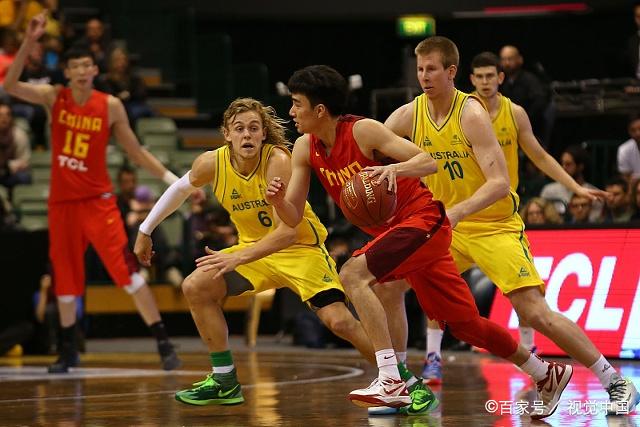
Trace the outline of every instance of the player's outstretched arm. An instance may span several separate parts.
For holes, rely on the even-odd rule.
[[[437,169],[436,161],[427,153],[423,151],[411,142],[398,136],[383,124],[371,119],[364,119],[357,122],[353,128],[353,135],[360,148],[368,153],[379,152],[386,156],[398,161],[398,163],[382,166],[365,167],[365,171],[370,171],[372,176],[379,176],[378,180],[389,179],[389,191],[395,191],[396,183],[396,177],[421,177],[435,173]]]
[[[269,182],[266,192],[266,201],[270,204],[274,206],[278,215],[285,223],[291,227],[296,227],[302,219],[310,184],[310,168],[309,159],[310,141],[307,135],[300,136],[294,146],[291,162],[291,177],[288,183],[284,182],[281,176],[275,175]]]
[[[461,120],[462,129],[466,138],[471,144],[474,154],[486,180],[484,184],[480,186],[472,196],[459,204],[447,209],[447,214],[453,226],[460,220],[489,206],[500,199],[508,195],[510,187],[505,157],[494,133],[489,115],[477,100],[469,99],[464,107]]]
[[[126,111],[121,101],[117,97],[109,96],[108,100],[109,110],[109,117],[113,133],[117,141],[123,148],[131,160],[137,165],[144,168],[153,175],[161,179],[169,185],[177,181],[178,177],[162,165],[162,163],[145,148],[141,146],[136,136],[130,126]]]
[[[575,194],[585,197],[591,200],[601,199],[605,199],[608,193],[601,190],[583,187],[575,181],[549,153],[548,154],[539,143],[533,132],[529,118],[525,110],[520,105],[511,104],[518,128],[518,141],[519,145],[527,156],[534,164],[537,167],[548,176],[568,188]]]
[[[22,73],[26,59],[37,43],[39,38],[44,34],[46,25],[46,16],[42,13],[32,18],[26,30],[23,43],[18,51],[14,60],[8,69],[3,86],[6,92],[11,95],[31,103],[43,105],[50,108],[55,100],[55,89],[52,85],[46,84],[39,84],[37,85],[18,81]]]
[[[276,228],[258,241],[232,253],[217,252],[206,248],[207,255],[196,260],[196,264],[198,268],[202,267],[204,271],[217,269],[218,271],[214,279],[223,274],[234,270],[239,265],[246,264],[265,257],[288,247],[295,243],[297,233],[296,229],[281,221],[274,209],[274,216],[272,226]],[[291,175],[291,162],[289,154],[279,149],[274,149],[268,161],[266,176],[267,183],[278,176],[285,185],[289,182]]]
[[[215,160],[216,152],[211,151],[200,155],[194,162],[190,171],[171,185],[163,194],[153,207],[147,217],[140,226],[134,248],[134,252],[142,265],[149,266],[153,255],[151,234],[156,227],[167,217],[178,209],[190,195],[200,187],[212,181],[215,175]]]

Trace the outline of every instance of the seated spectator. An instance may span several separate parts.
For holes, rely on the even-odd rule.
[[[146,103],[146,89],[143,80],[131,72],[128,54],[123,48],[115,48],[110,52],[108,64],[107,73],[100,76],[95,84],[97,89],[110,94],[120,99],[126,108],[127,114],[132,125],[141,117],[149,117],[154,115],[152,110]]]
[[[47,19],[45,30],[46,34],[56,37],[60,36],[60,23],[58,19],[57,6],[58,0],[22,0],[20,8],[17,13],[15,26],[22,32],[26,31],[26,27],[33,17],[45,11]]]
[[[592,223],[589,218],[591,212],[592,204],[591,200],[587,198],[574,194],[572,196],[568,206],[570,216],[568,222],[570,224],[585,224]]]
[[[640,115],[636,115],[629,120],[628,131],[631,138],[620,145],[617,152],[617,162],[618,172],[629,182],[633,179],[640,178]]]
[[[561,155],[560,163],[565,171],[579,184],[584,187],[595,189],[596,187],[587,182],[584,177],[586,164],[588,157],[587,151],[577,145],[572,145],[564,149]],[[550,201],[559,200],[566,206],[570,201],[572,193],[569,189],[559,182],[553,182],[544,186],[539,196]],[[590,219],[593,222],[597,222],[600,218],[602,214],[603,202],[598,200],[592,204]],[[556,205],[556,208],[563,216],[566,212]]]
[[[0,184],[8,188],[11,196],[13,187],[18,184],[27,184],[31,182],[31,176],[29,166],[31,151],[28,138],[25,132],[21,129],[14,125],[12,111],[8,104],[0,102]]]
[[[85,26],[85,36],[78,42],[88,47],[94,55],[96,66],[97,64],[101,73],[105,73],[107,69],[106,65],[107,53],[110,48],[110,41],[106,35],[103,22],[97,18],[89,19]]]
[[[135,169],[128,166],[122,166],[118,171],[116,183],[117,187],[117,204],[124,222],[126,223],[127,217],[131,209],[131,203],[134,198],[137,185],[137,175]]]
[[[521,209],[519,213],[526,225],[560,224],[564,222],[552,203],[542,198],[531,198]]]
[[[632,184],[631,189],[631,195],[630,199],[632,207],[634,211],[630,221],[636,222],[640,222],[640,179],[636,179]]]
[[[633,210],[629,201],[628,194],[628,182],[622,177],[618,176],[613,178],[608,181],[605,190],[611,194],[611,197],[607,199],[603,217],[603,223],[624,223],[629,222],[633,214]]]

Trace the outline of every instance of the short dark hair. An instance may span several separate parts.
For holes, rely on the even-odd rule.
[[[608,179],[605,185],[605,188],[608,187],[617,185],[620,186],[625,194],[628,192],[628,184],[627,180],[623,177],[619,175],[614,176],[609,179]]]
[[[501,66],[499,57],[493,52],[486,51],[478,54],[472,59],[471,66],[471,72],[473,73],[475,68],[494,66],[497,70],[499,72],[503,71]]]
[[[128,165],[124,165],[119,168],[117,175],[117,179],[120,180],[123,175],[126,174],[130,174],[136,176],[137,176],[136,170]]]
[[[93,64],[96,64],[96,60],[93,53],[86,44],[78,43],[71,46],[64,54],[63,60],[66,67],[69,61],[74,59],[78,59],[87,57],[91,58]]]
[[[349,90],[347,82],[341,74],[331,67],[324,65],[312,65],[296,71],[290,78],[287,85],[291,94],[300,94],[306,96],[314,107],[319,104],[323,104],[328,110],[330,115],[337,116],[343,113],[346,107]]]
[[[571,155],[576,165],[581,165],[586,166],[588,159],[588,154],[586,150],[579,145],[570,145],[563,150],[562,153],[567,153]]]

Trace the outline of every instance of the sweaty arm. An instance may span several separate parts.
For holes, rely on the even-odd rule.
[[[302,219],[310,184],[310,168],[309,159],[310,141],[307,135],[300,136],[294,146],[291,161],[291,177],[288,183],[284,183],[279,174],[270,180],[266,193],[267,202],[274,206],[277,213],[281,220],[291,227],[296,227]]]
[[[143,234],[149,236],[158,225],[167,217],[174,212],[183,204],[190,194],[200,187],[213,180],[215,172],[215,159],[216,153],[211,151],[200,155],[194,162],[190,171],[171,185],[163,194],[153,207],[147,217],[140,226],[139,230]]]
[[[461,120],[462,128],[464,134],[471,145],[477,161],[486,180],[471,197],[447,209],[448,214],[456,223],[465,217],[483,209],[509,194],[509,179],[504,155],[492,128],[490,117],[485,109],[474,99],[469,99],[464,107]]]
[[[240,264],[245,264],[254,261],[291,246],[296,240],[297,233],[295,228],[288,225],[279,218],[276,211],[274,209],[274,223],[275,229],[253,244],[233,253],[234,256],[239,257]],[[291,161],[289,155],[280,149],[273,149],[268,161],[266,173],[266,181],[270,182],[274,177],[278,176],[286,187],[290,179],[291,175]]]
[[[163,166],[161,162],[140,144],[129,124],[125,109],[121,101],[113,96],[109,96],[108,100],[109,112],[109,117],[114,136],[133,162],[149,171],[153,175],[162,179],[166,184],[172,185],[179,178]]]

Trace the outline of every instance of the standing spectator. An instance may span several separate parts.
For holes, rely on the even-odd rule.
[[[620,145],[617,152],[617,165],[619,173],[629,182],[633,179],[640,178],[640,115],[636,115],[631,118],[628,127],[628,132],[631,138]]]
[[[106,68],[107,53],[109,49],[110,42],[107,36],[106,36],[103,22],[99,18],[94,18],[87,21],[85,28],[85,36],[79,42],[87,47],[94,55],[96,63],[101,73],[106,71],[107,67]]]
[[[517,47],[510,45],[506,45],[500,51],[500,59],[502,67],[506,77],[500,87],[500,92],[505,96],[509,98],[515,103],[523,107],[529,116],[534,133],[539,138],[544,146],[548,144],[551,123],[545,117],[550,106],[550,91],[535,74],[522,68],[524,61]]]
[[[100,90],[109,93],[122,101],[126,109],[130,121],[133,126],[139,117],[150,117],[154,115],[152,110],[146,102],[146,89],[143,80],[131,72],[128,53],[122,48],[118,48],[113,49],[109,57],[107,73],[99,77],[96,87]]]
[[[18,184],[26,184],[31,182],[31,177],[29,169],[29,164],[31,153],[28,137],[24,131],[18,127],[14,125],[12,111],[8,104],[0,102],[0,185],[4,185],[11,192],[14,186]]]
[[[570,215],[568,223],[573,224],[584,224],[591,223],[589,218],[592,206],[591,200],[585,197],[580,196],[576,194],[573,194],[570,201],[568,206]]]
[[[640,3],[636,3],[633,7],[634,19],[637,28],[633,35],[628,38],[626,47],[625,58],[629,75],[640,80],[640,60],[639,62],[640,54]]]
[[[529,200],[521,209],[519,213],[526,225],[560,224],[562,224],[563,220],[552,203],[542,198],[536,197]]]
[[[606,200],[606,207],[604,211],[603,219],[605,223],[624,223],[629,222],[633,214],[633,210],[629,202],[628,193],[628,182],[622,177],[618,176],[609,180],[605,188],[605,190],[612,195]]]
[[[573,145],[566,148],[561,155],[561,159],[560,163],[567,173],[580,185],[587,188],[596,189],[596,187],[585,181],[584,172],[587,161],[588,154],[584,149],[577,145]],[[569,202],[573,193],[565,186],[558,182],[553,182],[544,186],[540,194],[541,198],[554,201],[560,201],[566,206]],[[597,222],[601,216],[603,207],[603,203],[598,200],[593,203],[589,219],[593,222]],[[565,210],[560,211],[559,206],[555,205],[560,214],[565,214]]]
[[[15,58],[19,45],[19,39],[18,34],[15,30],[7,29],[2,36],[2,42],[0,46],[0,85],[2,85],[4,81],[9,67]]]

